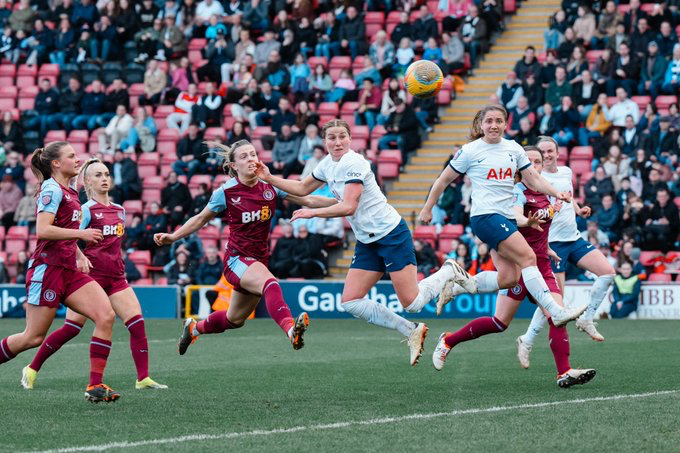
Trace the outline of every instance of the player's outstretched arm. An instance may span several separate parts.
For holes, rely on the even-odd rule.
[[[156,233],[154,236],[155,243],[159,246],[168,245],[197,231],[210,221],[216,217],[217,213],[207,207],[198,214],[192,217],[178,229],[172,233]]]
[[[530,227],[542,232],[543,230],[540,225],[546,223],[546,221],[539,218],[538,212],[530,213],[529,217],[524,216],[523,208],[519,206],[513,206],[515,217],[516,222],[518,227]]]
[[[428,224],[432,218],[432,209],[439,199],[439,198],[444,191],[454,180],[460,176],[460,174],[447,165],[440,175],[434,183],[431,189],[424,206],[419,215],[419,220],[424,223]]]
[[[74,229],[57,227],[53,225],[55,214],[45,211],[38,213],[36,223],[36,234],[38,239],[43,240],[72,240],[74,239],[97,243],[103,239],[103,235],[101,231],[97,229]]]
[[[325,183],[316,179],[311,176],[307,176],[304,180],[300,181],[286,179],[271,174],[267,166],[261,162],[257,162],[256,174],[260,179],[289,194],[299,196],[304,196],[308,195],[323,185]]]
[[[334,205],[338,203],[336,199],[328,197],[322,196],[314,196],[310,195],[302,197],[297,196],[288,194],[286,199],[292,201],[293,203],[301,205],[312,209],[317,208],[329,207]]]
[[[338,203],[332,205],[332,206],[314,209],[301,209],[294,212],[291,221],[301,218],[310,218],[314,217],[331,218],[349,216],[353,215],[358,207],[359,202],[363,189],[363,185],[359,183],[350,183],[345,185],[344,199]]]
[[[571,202],[572,198],[570,193],[564,192],[559,192],[539,173],[531,166],[530,166],[521,171],[522,177],[522,181],[530,188],[534,190],[566,202]]]

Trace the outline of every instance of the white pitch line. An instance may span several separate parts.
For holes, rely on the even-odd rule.
[[[197,441],[221,440],[245,437],[268,436],[279,434],[287,434],[305,431],[313,431],[339,429],[355,426],[368,426],[395,423],[411,420],[424,420],[439,417],[447,417],[465,415],[504,412],[518,410],[542,408],[567,404],[578,404],[596,402],[646,398],[660,396],[678,394],[680,390],[668,390],[635,394],[622,394],[609,396],[557,401],[504,406],[497,406],[485,408],[477,408],[436,413],[415,414],[378,418],[367,420],[342,422],[266,430],[257,430],[219,434],[201,434],[189,435],[171,438],[118,442],[96,445],[68,447],[43,451],[34,453],[64,453],[94,451],[104,451],[114,449],[134,448],[149,445],[158,445]]]

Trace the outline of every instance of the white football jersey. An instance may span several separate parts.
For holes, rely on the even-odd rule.
[[[528,168],[531,164],[524,149],[514,141],[503,139],[497,144],[488,144],[480,138],[464,145],[449,162],[452,169],[461,174],[467,174],[470,178],[472,186],[472,204],[470,216],[475,216],[489,214],[499,214],[509,219],[514,219],[515,217],[512,207],[513,199],[514,177],[516,172]]]
[[[400,223],[401,217],[395,209],[387,203],[386,198],[377,184],[369,163],[363,156],[351,150],[335,162],[328,154],[311,173],[315,179],[326,183],[338,201],[343,201],[345,185],[349,183],[360,183],[364,186],[355,214],[347,218],[357,239],[363,243],[372,243],[384,237]]]
[[[581,237],[576,223],[574,206],[572,202],[563,202],[560,210],[555,213],[549,232],[549,242],[569,242],[574,241]],[[559,192],[568,192],[573,195],[572,172],[570,168],[565,166],[559,166],[554,174],[544,170],[541,175]],[[555,204],[556,200],[554,197],[549,197],[551,203]]]

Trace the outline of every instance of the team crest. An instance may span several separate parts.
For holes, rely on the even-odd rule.
[[[271,211],[269,207],[265,205],[261,210],[261,220],[265,221],[270,219],[271,215]]]
[[[270,189],[266,189],[263,193],[263,197],[265,200],[270,201],[274,199],[274,193]]]
[[[54,290],[49,289],[44,292],[43,297],[46,300],[44,301],[50,302],[54,301],[56,298],[56,294]]]
[[[49,205],[51,201],[52,196],[51,192],[47,192],[41,196],[41,203],[44,205]]]
[[[521,293],[522,289],[521,285],[517,284],[519,285],[515,285],[511,290],[513,294],[518,295]]]

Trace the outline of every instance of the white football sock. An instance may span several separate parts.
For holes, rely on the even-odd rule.
[[[346,302],[342,304],[343,308],[349,313],[356,317],[364,320],[371,324],[399,331],[402,335],[407,336],[415,329],[416,324],[394,313],[383,305],[364,297],[364,298]]]
[[[198,322],[196,322],[193,327],[192,331],[192,335],[195,336],[199,336],[202,334],[197,330],[197,326]]]
[[[547,319],[544,314],[541,308],[537,307],[533,315],[529,326],[526,332],[522,337],[522,341],[529,347],[532,347],[536,338],[541,331],[545,325]]]
[[[422,280],[418,284],[419,292],[415,299],[405,308],[406,312],[415,313],[421,312],[422,308],[435,298],[443,289],[447,281],[453,277],[453,269],[451,265],[445,263],[437,272]]]
[[[521,270],[521,272],[526,288],[536,301],[538,305],[547,311],[551,316],[554,316],[562,311],[562,307],[557,304],[553,298],[548,287],[539,270],[536,266],[530,266]]]
[[[603,300],[615,276],[612,274],[608,274],[597,277],[590,291],[590,301],[588,306],[582,317],[587,320],[592,320]]]
[[[494,271],[485,271],[481,272],[473,277],[477,283],[478,293],[482,293],[495,292],[499,290],[498,277],[498,272]]]

